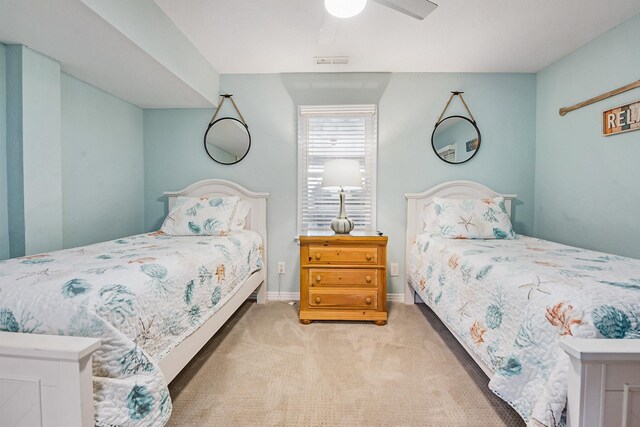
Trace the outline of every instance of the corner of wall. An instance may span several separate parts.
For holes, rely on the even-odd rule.
[[[7,203],[10,257],[58,249],[62,247],[61,153],[60,116],[60,63],[21,45],[8,45],[6,58],[7,120]]]
[[[9,257],[23,256],[25,252],[24,237],[24,199],[22,173],[22,141],[23,137],[22,132],[22,63],[23,49],[22,45],[11,44],[6,46],[6,129],[7,195],[7,219],[9,247]]]
[[[6,109],[7,105],[6,98],[6,48],[4,44],[0,43],[0,261],[9,257],[9,237],[8,218],[7,171],[6,118],[7,113]]]

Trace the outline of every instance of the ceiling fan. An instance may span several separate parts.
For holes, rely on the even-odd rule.
[[[319,31],[318,42],[319,45],[328,45],[332,43],[338,28],[340,19],[334,18],[348,18],[359,14],[366,7],[367,0],[324,0],[325,7],[327,12],[324,17]],[[392,9],[415,19],[422,20],[428,15],[436,9],[438,5],[428,0],[371,0],[377,3]]]
[[[428,0],[372,0],[378,3],[416,19],[422,20],[430,13],[437,8],[438,5]],[[346,18],[354,16],[361,12],[366,5],[367,0],[324,0],[325,7],[330,14],[339,18]]]

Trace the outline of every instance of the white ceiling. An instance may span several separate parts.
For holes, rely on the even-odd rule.
[[[344,71],[439,72],[536,72],[587,43],[608,30],[640,12],[640,0],[434,0],[440,6],[423,21],[413,19],[371,1],[359,16],[339,21],[332,44],[318,45],[318,36],[325,14],[322,0],[154,0],[219,73],[340,72]],[[313,56],[351,56],[350,65],[316,65]]]
[[[160,48],[160,58],[88,7],[85,3],[113,6],[109,0],[0,0],[0,42],[23,44],[60,62],[63,71],[143,108],[173,108],[210,107],[213,103],[182,74],[189,71],[195,79],[210,75],[217,82],[216,73],[395,72],[536,72],[587,43],[609,29],[640,12],[640,0],[435,0],[440,6],[422,22],[370,1],[360,15],[344,20],[331,17],[324,12],[323,0],[154,0],[121,0],[114,9],[129,24],[152,38]],[[156,14],[145,21],[145,14],[135,21],[127,9],[141,4],[159,6]],[[350,65],[316,65],[313,56],[350,56]],[[317,84],[320,77],[296,73],[296,85]],[[178,72],[165,64],[171,62],[185,65]],[[185,63],[186,51],[194,61]],[[319,38],[321,25],[327,31]]]

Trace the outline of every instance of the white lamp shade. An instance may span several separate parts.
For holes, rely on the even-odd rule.
[[[325,161],[321,187],[324,189],[333,190],[342,188],[346,190],[353,190],[362,188],[362,175],[360,169],[360,163],[356,160],[340,159]]]
[[[356,15],[360,13],[364,8],[366,4],[366,0],[325,0],[325,7],[328,12],[332,15],[339,18],[348,18]]]

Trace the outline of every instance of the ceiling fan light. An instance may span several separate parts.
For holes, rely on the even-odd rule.
[[[364,9],[367,0],[324,0],[326,10],[332,15],[339,18],[348,18],[354,16],[358,14]]]

